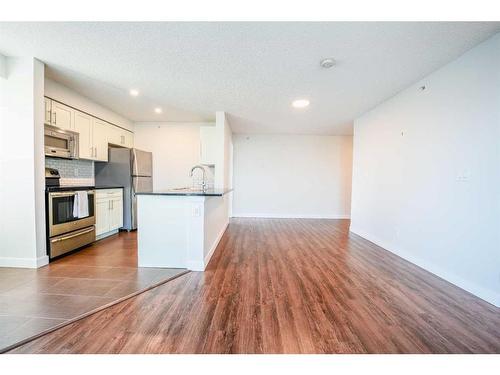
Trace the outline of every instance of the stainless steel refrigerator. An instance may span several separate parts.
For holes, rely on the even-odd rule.
[[[123,211],[124,215],[124,229],[129,230],[133,230],[137,229],[137,210],[135,193],[138,192],[152,191],[153,186],[152,173],[152,153],[136,149],[118,148],[109,148],[108,162],[95,162],[95,183],[97,187],[102,186],[123,186],[124,190],[124,207]]]

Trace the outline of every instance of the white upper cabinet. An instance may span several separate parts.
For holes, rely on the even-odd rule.
[[[201,126],[200,129],[200,163],[204,165],[215,165],[217,151],[216,138],[216,126]]]
[[[125,131],[124,134],[125,132],[124,138],[125,136],[125,147],[132,148],[133,148],[133,133],[129,131]]]
[[[48,125],[52,125],[51,121],[52,115],[52,111],[51,106],[52,102],[50,98],[44,97],[45,111],[44,119],[44,123]]]
[[[62,129],[69,130],[74,130],[74,113],[75,111],[71,108],[65,105],[55,101],[52,101],[51,104],[52,116],[51,120],[51,125],[56,126]]]
[[[79,158],[86,159],[94,159],[93,134],[93,118],[85,113],[79,111],[75,111],[74,118],[74,131],[79,133]]]
[[[94,160],[103,161],[108,161],[108,143],[109,129],[114,126],[107,123],[96,118],[94,118],[93,130],[93,134]]]
[[[124,129],[58,102],[47,97],[44,97],[45,107],[45,113],[44,120],[45,124],[54,126],[79,133],[79,158],[98,161],[108,161],[108,144],[131,148],[133,147],[133,133]]]
[[[126,130],[119,127],[113,126],[109,131],[108,140],[111,144],[124,147],[132,147],[133,139],[132,141],[133,137],[132,133]]]

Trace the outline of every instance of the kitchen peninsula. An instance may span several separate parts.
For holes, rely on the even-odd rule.
[[[204,271],[209,261],[224,233],[229,222],[229,194],[233,189],[219,189],[195,190],[187,188],[137,193],[138,221],[138,267],[153,267],[186,268],[193,271]]]

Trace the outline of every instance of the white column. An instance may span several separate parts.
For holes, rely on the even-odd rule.
[[[2,241],[0,248],[0,266],[34,268],[48,263],[45,246],[44,178],[43,127],[44,64],[33,58],[8,58],[4,59],[5,79],[0,79],[0,213],[0,237]]]

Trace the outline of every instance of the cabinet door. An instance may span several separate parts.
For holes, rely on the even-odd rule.
[[[116,145],[123,146],[124,144],[124,138],[121,129],[113,125],[109,124],[108,125],[108,139],[109,143]]]
[[[215,126],[204,126],[200,128],[200,163],[206,165],[215,165],[217,147],[216,146],[216,130]]]
[[[75,111],[74,122],[74,131],[79,133],[79,157],[83,159],[94,159],[94,155],[93,136],[92,132],[93,126],[93,121],[92,117],[79,111]]]
[[[93,138],[94,156],[94,160],[103,161],[108,161],[108,124],[95,118],[93,120],[93,133],[92,131]]]
[[[125,131],[125,147],[132,148],[133,148],[133,133],[131,132]]]
[[[66,105],[59,103],[53,100],[51,104],[52,114],[52,125],[56,126],[62,129],[69,130],[74,130],[74,110]]]
[[[123,201],[121,197],[117,198],[113,198],[110,200],[111,204],[110,217],[110,230],[114,230],[123,227]]]
[[[51,99],[44,97],[45,110],[44,121],[45,124],[52,125],[51,121],[52,117]]]
[[[97,199],[96,204],[96,236],[98,236],[109,231],[110,225],[110,200],[104,199]]]

